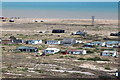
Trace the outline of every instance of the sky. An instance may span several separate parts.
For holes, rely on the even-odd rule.
[[[120,0],[0,0],[0,1],[5,2],[119,2]]]

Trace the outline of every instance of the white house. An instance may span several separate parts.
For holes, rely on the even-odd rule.
[[[105,46],[108,47],[119,47],[120,43],[119,41],[107,41],[106,43],[105,41]]]
[[[101,54],[101,56],[110,56],[117,57],[118,54],[117,51],[103,51]]]
[[[80,41],[76,40],[76,43],[83,43],[83,41]]]
[[[71,54],[86,54],[86,50],[68,50],[68,53]]]
[[[53,54],[56,53],[60,51],[60,49],[54,48],[48,48],[44,50],[44,54],[45,53]]]
[[[42,42],[42,40],[30,40],[26,41],[26,44],[41,44]]]
[[[89,44],[100,46],[105,46],[105,42],[92,42]]]
[[[61,44],[61,41],[53,40],[49,41],[45,41],[45,44]]]

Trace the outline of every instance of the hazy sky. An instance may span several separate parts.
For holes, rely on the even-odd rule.
[[[5,2],[119,2],[120,0],[0,0],[0,1]]]

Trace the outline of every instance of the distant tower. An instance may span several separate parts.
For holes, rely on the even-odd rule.
[[[95,16],[92,16],[92,25],[94,25],[94,22]]]

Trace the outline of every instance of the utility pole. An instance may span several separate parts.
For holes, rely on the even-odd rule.
[[[94,24],[95,20],[94,22],[95,16],[92,16],[92,24],[94,27]]]

